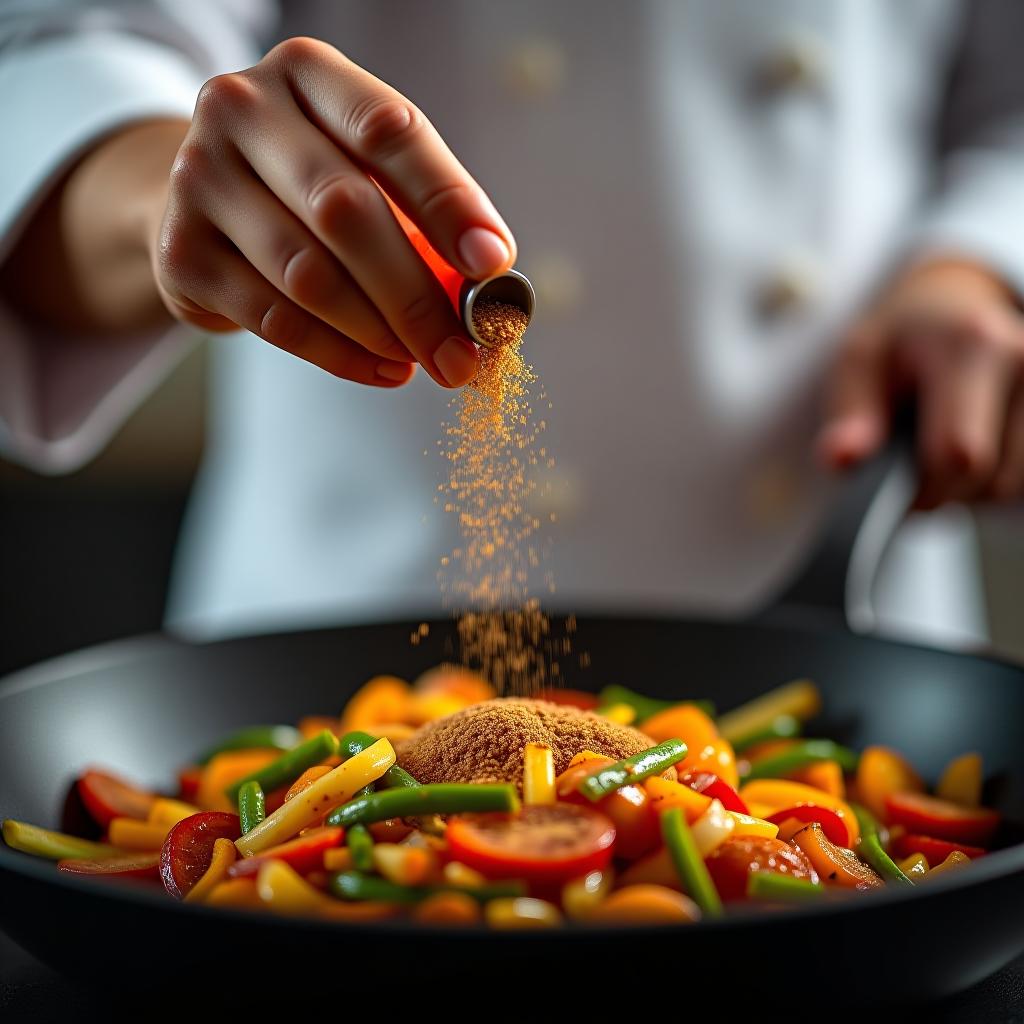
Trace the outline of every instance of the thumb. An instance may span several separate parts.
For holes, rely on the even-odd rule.
[[[888,436],[890,415],[887,370],[881,328],[873,324],[863,323],[854,329],[843,342],[838,359],[826,389],[826,407],[825,420],[816,442],[817,454],[823,465],[834,472],[854,467],[877,452]]]

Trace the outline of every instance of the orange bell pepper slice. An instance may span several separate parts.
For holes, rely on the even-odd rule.
[[[857,795],[860,802],[880,820],[884,819],[886,812],[886,800],[891,795],[904,792],[924,792],[924,784],[913,768],[902,756],[892,749],[880,746],[872,746],[865,749],[860,756],[855,779]]]

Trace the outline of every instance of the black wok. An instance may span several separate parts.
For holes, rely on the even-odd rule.
[[[721,984],[821,996],[827,1008],[846,1002],[938,997],[979,981],[1024,950],[1024,846],[1011,846],[942,881],[905,893],[888,891],[831,907],[777,914],[749,914],[670,931],[607,932],[585,929],[525,934],[426,931],[399,924],[352,926],[242,915],[177,904],[162,894],[58,875],[53,866],[0,847],[0,926],[40,959],[81,977],[103,977],[115,964],[118,979],[166,988],[166,977],[227,979],[260,965],[281,979],[302,971],[329,980],[355,964],[364,980],[398,962],[429,976],[432,984],[479,982],[489,964],[558,965],[558,978],[576,969],[601,976],[604,961],[642,958],[644,976],[697,977],[704,993]],[[157,636],[116,643],[44,664],[0,683],[0,815],[56,826],[68,781],[85,765],[98,762],[155,787],[171,785],[177,765],[236,726],[338,711],[351,691],[372,674],[391,672],[408,678],[443,658],[451,624],[435,623],[425,644],[410,646],[410,622],[271,636],[194,646]],[[743,624],[582,617],[575,647],[591,653],[591,669],[565,664],[566,684],[590,689],[615,680],[660,697],[711,696],[723,710],[795,676],[811,676],[824,690],[826,713],[813,730],[859,745],[876,742],[898,746],[930,778],[950,756],[971,748],[983,752],[991,779],[989,797],[1012,820],[1024,823],[1024,669],[991,659],[938,652],[810,624]],[[529,989],[509,983],[507,999]]]

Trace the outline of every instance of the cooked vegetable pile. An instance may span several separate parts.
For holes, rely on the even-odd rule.
[[[606,925],[693,922],[751,902],[773,907],[832,899],[863,890],[924,884],[985,854],[1001,821],[997,812],[981,807],[981,756],[970,752],[951,761],[931,795],[913,768],[895,751],[875,745],[857,753],[828,739],[803,737],[804,724],[820,711],[819,691],[807,680],[788,684],[717,718],[706,701],[658,701],[614,685],[595,695],[569,690],[549,691],[544,697],[580,716],[581,736],[615,736],[614,730],[595,728],[594,718],[638,729],[649,742],[647,748],[618,760],[606,750],[578,749],[556,776],[556,753],[548,743],[527,742],[513,762],[517,778],[420,782],[401,766],[402,749],[417,750],[417,730],[495,696],[485,681],[461,669],[437,669],[410,685],[391,677],[376,677],[354,695],[340,718],[308,718],[293,726],[255,726],[240,730],[181,770],[174,797],[140,789],[104,771],[88,770],[76,781],[68,807],[79,810],[81,837],[9,819],[2,824],[5,843],[19,851],[57,861],[57,870],[161,887],[176,900],[356,922],[407,916],[426,923],[514,929],[555,927],[568,920]]]

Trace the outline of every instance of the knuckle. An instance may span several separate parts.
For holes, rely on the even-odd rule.
[[[320,40],[305,36],[296,36],[284,40],[277,44],[267,55],[267,60],[287,63],[291,64],[305,62],[321,58],[325,52],[332,49],[329,45]]]
[[[359,222],[365,217],[379,197],[374,186],[366,179],[350,173],[332,175],[316,181],[307,193],[307,202],[317,227],[321,230],[332,231]]]
[[[258,87],[244,72],[234,72],[217,76],[204,83],[198,95],[195,114],[197,119],[206,118],[219,120],[227,117],[236,118],[247,115],[255,106],[258,94]]]
[[[373,158],[384,158],[403,148],[413,140],[425,122],[423,115],[408,101],[403,98],[390,96],[371,96],[355,104],[349,114],[349,131],[354,143],[364,157]]]
[[[183,283],[188,268],[194,255],[194,247],[188,233],[173,221],[167,221],[162,227],[157,241],[156,256],[157,269],[162,279],[170,284],[177,286]]]
[[[416,333],[425,329],[435,320],[438,309],[435,297],[427,293],[420,293],[403,302],[398,309],[398,318],[400,326],[400,334],[411,332]]]
[[[215,169],[215,160],[204,146],[193,140],[186,140],[178,150],[170,171],[170,188],[172,192],[187,194],[197,185],[211,179]]]
[[[434,215],[437,211],[449,206],[458,206],[471,199],[471,188],[464,182],[454,182],[437,186],[425,195],[420,202],[423,213],[429,216]]]
[[[309,337],[309,321],[301,312],[290,305],[276,300],[263,311],[259,318],[259,329],[257,333],[268,342],[287,351],[295,353],[302,351]]]
[[[298,303],[308,308],[319,305],[330,293],[332,275],[319,254],[309,249],[300,249],[285,256],[281,276],[285,291]]]
[[[1000,353],[1008,348],[1008,339],[1003,317],[990,310],[971,310],[961,314],[953,326],[953,340],[962,350]]]

